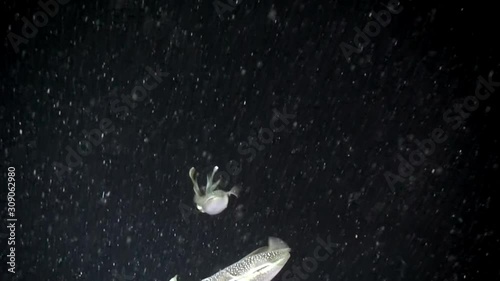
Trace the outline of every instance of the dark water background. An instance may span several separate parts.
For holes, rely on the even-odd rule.
[[[302,266],[303,259],[313,255],[319,237],[337,243],[334,253],[305,278],[295,280],[496,280],[500,275],[498,225],[499,151],[499,90],[486,100],[455,130],[443,118],[444,113],[475,91],[479,75],[500,81],[497,13],[493,6],[474,2],[465,6],[402,1],[402,8],[361,53],[345,57],[340,47],[343,42],[352,44],[356,27],[363,28],[370,19],[369,12],[382,10],[388,1],[244,1],[220,19],[211,1],[86,2],[70,1],[16,53],[7,39],[9,30],[21,35],[23,15],[29,17],[41,9],[35,1],[17,1],[3,4],[4,20],[1,71],[0,137],[2,181],[7,183],[7,166],[16,167],[16,275],[7,272],[7,228],[2,226],[2,280],[168,280],[177,273],[182,281],[203,279],[266,243],[268,236],[278,236],[292,247],[292,257],[281,273]],[[232,198],[225,212],[215,217],[195,213],[188,171],[194,165],[201,173],[200,182],[215,164],[223,167],[232,160],[241,165],[241,171],[230,178],[225,190],[238,183],[244,190],[239,199]],[[442,128],[449,137],[403,182],[391,189],[383,174],[388,171],[398,174],[398,153],[406,158],[416,148],[413,139],[426,140],[435,128]],[[55,162],[66,165],[67,145],[75,150],[87,130],[99,128],[99,122],[108,117],[114,129],[75,167],[58,177]],[[111,104],[126,95],[148,75],[147,66],[169,74],[126,114],[113,112]],[[240,148],[277,118],[275,110],[284,110],[295,116],[253,155]],[[2,224],[7,226],[6,188],[1,187]],[[285,280],[282,274],[274,280]]]

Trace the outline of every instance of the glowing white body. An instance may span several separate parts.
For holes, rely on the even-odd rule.
[[[234,187],[229,191],[218,190],[216,189],[220,182],[220,179],[214,183],[213,178],[219,167],[215,166],[212,174],[207,176],[207,185],[202,190],[198,185],[194,167],[190,169],[189,174],[193,184],[193,188],[195,193],[194,197],[194,201],[199,211],[211,215],[215,215],[220,213],[227,208],[228,203],[229,199],[229,195],[233,195],[237,197],[239,191],[237,187]]]

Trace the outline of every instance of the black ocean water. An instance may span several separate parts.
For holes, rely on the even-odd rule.
[[[1,98],[0,109],[1,280],[168,280],[178,273],[180,281],[204,279],[267,243],[268,236],[279,237],[291,247],[291,258],[274,280],[292,281],[309,280],[482,280],[499,278],[498,257],[499,120],[500,67],[496,12],[493,4],[421,3],[414,1],[154,1],[111,0],[107,1],[14,1],[2,4]],[[242,190],[239,198],[231,197],[227,209],[216,217],[200,213],[193,202],[193,190],[187,171],[195,166],[201,184],[216,165],[224,191],[238,185]]]

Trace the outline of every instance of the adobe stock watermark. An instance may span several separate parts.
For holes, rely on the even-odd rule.
[[[127,275],[125,272],[125,270],[122,266],[122,269],[120,273],[115,269],[113,269],[112,274],[113,280],[122,281],[130,281],[134,279],[135,278],[134,275]]]
[[[373,38],[379,35],[381,31],[381,27],[385,27],[391,22],[392,18],[391,14],[396,15],[402,12],[403,8],[400,4],[398,0],[390,0],[385,7],[388,9],[386,10],[381,10],[376,13],[372,12],[374,20],[368,22],[362,30],[357,27],[354,28],[356,34],[353,39],[354,46],[343,42],[339,45],[347,61],[350,62],[350,58],[353,53],[360,54],[367,45],[371,42],[371,38]]]
[[[75,149],[68,145],[64,148],[66,149],[65,164],[58,162],[53,162],[54,170],[60,182],[64,174],[71,172],[72,169],[82,165],[83,161],[83,157],[90,155],[95,147],[99,146],[103,141],[105,135],[115,131],[115,126],[113,122],[110,118],[104,118],[99,121],[98,127],[90,130],[82,130],[83,137],[78,143]],[[148,95],[148,92],[158,87],[158,86],[169,73],[163,72],[157,66],[156,70],[146,65],[145,69],[148,74],[142,81],[142,85],[135,85],[129,94],[122,94],[118,97],[115,89],[109,94],[114,98],[110,103],[110,111],[114,114],[119,115],[120,119],[125,120],[130,113],[131,109],[135,109],[138,105],[138,103],[144,101]]]
[[[33,14],[31,21],[24,16],[20,19],[23,23],[21,30],[22,36],[10,31],[7,36],[10,43],[16,54],[20,52],[19,46],[22,44],[27,44],[29,40],[35,37],[38,33],[38,28],[42,28],[46,26],[49,21],[49,17],[52,18],[58,13],[60,9],[60,5],[64,5],[69,4],[70,0],[41,0],[37,2],[41,9]]]
[[[326,241],[317,236],[317,240],[316,238],[317,245],[314,250],[312,256],[307,257],[303,259],[301,264],[296,264],[292,265],[292,269],[284,272],[281,279],[283,281],[296,281],[305,280],[309,278],[311,273],[315,272],[318,268],[320,262],[324,262],[330,258],[334,251],[334,249],[339,248],[340,245],[337,243],[333,243],[330,238],[332,238],[328,234]]]
[[[215,10],[221,20],[223,20],[223,14],[228,11],[231,12],[235,9],[237,5],[241,4],[242,0],[235,0],[237,1],[229,0],[224,0],[227,2],[225,3],[219,0],[215,0],[212,4],[213,4]]]
[[[448,136],[444,129],[437,127],[431,133],[430,137],[421,141],[414,139],[416,148],[409,153],[407,161],[399,152],[396,156],[399,162],[397,174],[387,171],[383,174],[391,191],[395,193],[395,184],[402,183],[414,173],[416,167],[419,167],[427,161],[426,156],[432,155],[436,150],[437,144],[441,144],[447,140]],[[443,121],[450,126],[452,130],[456,130],[461,127],[464,123],[479,107],[481,101],[486,101],[496,90],[500,85],[500,81],[493,81],[493,77],[494,71],[490,71],[487,79],[481,76],[477,77],[477,83],[474,95],[470,95],[464,98],[462,102],[453,104],[452,108],[445,111],[443,115]]]
[[[269,123],[269,127],[261,128],[258,132],[252,131],[246,142],[241,142],[238,147],[238,151],[241,157],[247,156],[246,159],[235,160],[231,160],[217,173],[221,179],[220,186],[224,188],[230,183],[231,176],[237,176],[242,170],[242,161],[252,162],[255,158],[258,151],[264,150],[267,145],[273,142],[276,133],[282,132],[291,122],[297,115],[288,113],[285,106],[281,112],[277,109],[273,109],[274,114]],[[179,209],[185,221],[189,223],[189,215],[198,213],[192,208],[182,203],[179,204]]]

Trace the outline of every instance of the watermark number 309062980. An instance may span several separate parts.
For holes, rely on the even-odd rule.
[[[7,228],[9,231],[7,242],[8,246],[8,253],[7,257],[8,271],[11,273],[15,273],[16,267],[15,253],[16,237],[16,221],[17,223],[15,204],[15,167],[8,167],[7,176],[8,174],[7,183],[8,190],[7,201],[8,209]]]

